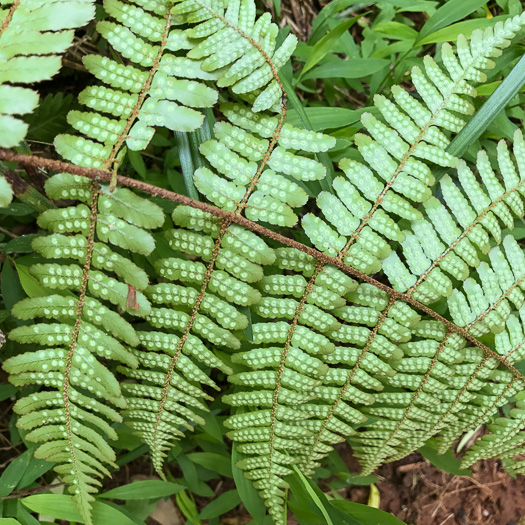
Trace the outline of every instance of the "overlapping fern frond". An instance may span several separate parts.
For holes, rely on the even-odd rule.
[[[42,319],[46,321],[14,329],[9,335],[13,341],[36,344],[38,349],[8,359],[3,366],[10,375],[10,381],[17,385],[37,385],[46,388],[20,399],[14,409],[21,417],[18,421],[19,427],[29,432],[25,438],[41,444],[36,452],[37,457],[56,463],[56,469],[68,486],[86,523],[91,523],[90,504],[101,482],[95,479],[109,474],[108,465],[115,467],[115,454],[103,437],[117,439],[112,424],[123,420],[120,412],[126,405],[118,380],[103,363],[107,360],[115,360],[135,369],[139,363],[126,345],[137,346],[139,339],[127,316],[144,317],[150,313],[152,306],[142,291],[148,284],[148,275],[124,253],[149,254],[154,248],[153,238],[147,230],[161,225],[165,218],[159,207],[123,188],[110,192],[107,186],[92,186],[89,180],[69,174],[58,174],[47,181],[46,188],[50,198],[72,198],[88,203],[64,208],[46,210],[38,219],[39,226],[53,233],[34,239],[33,249],[43,257],[54,262],[34,264],[29,271],[49,293],[44,296],[25,299],[13,306],[13,315],[21,319]]]
[[[446,204],[453,200],[459,223],[451,225],[450,213],[436,198],[431,198],[434,181],[430,166],[456,167],[459,161],[445,151],[452,134],[460,131],[474,108],[467,98],[476,94],[471,82],[484,80],[482,69],[494,67],[490,57],[497,56],[524,23],[520,16],[489,31],[475,33],[470,44],[460,36],[456,53],[450,45],[443,45],[442,56],[447,73],[427,56],[424,71],[415,67],[412,73],[419,100],[397,86],[392,90],[396,103],[379,96],[375,101],[386,123],[366,113],[361,120],[370,135],[356,134],[355,143],[366,164],[351,160],[340,161],[346,177],[338,176],[333,182],[334,193],[322,192],[316,199],[322,215],[306,213],[301,224],[316,248],[366,275],[384,270],[396,288],[425,303],[453,294],[449,301],[452,320],[473,336],[501,329],[513,308],[521,307],[522,265],[518,245],[507,237],[504,251],[494,247],[491,252],[492,267],[479,259],[468,238],[472,230],[504,199],[514,202],[521,182],[503,145],[499,146],[507,193],[503,196],[494,174],[490,180],[490,198],[478,195],[482,188],[469,184],[467,192],[479,192],[471,200],[476,212],[467,225],[463,218],[469,211],[453,192],[451,178],[442,179]],[[285,255],[285,267],[297,275],[264,277],[272,282],[255,308],[259,315],[288,320],[284,348],[270,360],[270,349],[254,348],[260,359],[249,363],[256,371],[232,378],[248,390],[231,395],[230,402],[239,399],[254,411],[233,416],[232,439],[242,441],[241,449],[253,456],[241,462],[267,502],[274,517],[280,516],[284,482],[278,479],[290,472],[289,464],[296,463],[308,473],[330,449],[330,445],[350,435],[367,473],[403,448],[402,456],[417,448],[420,436],[415,429],[434,429],[448,403],[458,410],[462,405],[450,397],[454,391],[459,396],[466,369],[499,364],[473,351],[472,364],[455,375],[450,355],[459,352],[466,341],[439,321],[421,319],[420,313],[367,283],[329,300],[311,325],[335,346],[335,350],[319,357],[330,369],[314,380],[305,371],[303,378],[287,384],[293,394],[281,395],[281,381],[289,374],[296,375],[287,356],[296,327],[308,322],[307,312],[318,280],[327,270],[323,265],[294,252]],[[478,281],[472,277],[459,287],[438,269],[442,261],[454,279],[465,280],[469,267],[478,267]],[[422,277],[417,283],[391,248],[392,242],[399,242],[411,271]],[[273,393],[265,405],[259,401],[255,385],[266,385]],[[397,224],[401,218],[411,222],[412,230],[402,231]],[[523,216],[518,203],[504,217]],[[284,412],[293,402],[304,414]],[[493,239],[501,242],[501,235],[491,220]],[[485,254],[490,247],[487,238],[478,240]],[[416,406],[420,398],[435,414]],[[369,416],[375,422],[359,429]],[[520,135],[516,136],[516,152],[521,148]],[[461,162],[457,168],[464,174],[468,169]],[[507,391],[508,398],[516,392],[515,385]],[[276,298],[295,294],[296,300]],[[450,385],[442,380],[451,376]],[[285,456],[274,456],[274,449]],[[278,431],[282,422],[286,430]],[[309,277],[308,283],[299,274]]]
[[[363,132],[355,136],[356,155],[341,161],[331,188],[309,201],[310,182],[324,180],[327,168],[315,156],[334,148],[335,138],[286,124],[286,97],[277,74],[296,46],[292,36],[276,47],[278,29],[267,14],[257,19],[253,0],[178,0],[163,2],[105,0],[104,7],[111,19],[98,23],[98,31],[126,61],[88,55],[84,65],[105,85],[88,87],[79,98],[91,111],[71,111],[69,121],[84,137],[63,134],[56,139],[57,151],[75,164],[116,172],[126,150],[146,149],[158,125],[179,133],[192,131],[204,124],[204,108],[212,108],[217,121],[200,147],[201,165],[192,175],[196,190],[216,208],[177,206],[168,219],[159,207],[127,190],[66,174],[55,175],[46,186],[49,197],[73,199],[79,204],[41,214],[38,224],[52,234],[34,239],[34,250],[54,263],[34,265],[30,271],[50,294],[21,301],[13,310],[20,319],[44,318],[48,322],[16,328],[12,340],[53,347],[13,357],[4,364],[16,384],[38,384],[48,388],[20,400],[16,407],[29,440],[44,441],[37,454],[59,464],[57,470],[71,486],[87,524],[95,477],[107,474],[114,458],[103,436],[115,436],[110,423],[123,419],[150,448],[154,466],[160,475],[174,441],[199,422],[216,385],[212,368],[226,373],[233,388],[222,399],[233,408],[225,424],[241,458],[238,465],[254,483],[276,522],[282,516],[287,477],[295,467],[310,475],[334,444],[350,438],[365,473],[413,451],[437,434],[442,452],[465,431],[489,421],[494,412],[524,388],[525,378],[515,365],[524,355],[525,254],[507,230],[525,215],[525,141],[517,131],[511,148],[500,141],[495,160],[482,150],[474,167],[445,151],[474,110],[475,86],[525,23],[525,15],[515,17],[441,48],[441,64],[429,57],[412,69],[414,95],[397,86],[392,89],[393,100],[378,95],[374,102],[382,117],[362,115]],[[523,472],[523,399],[507,418],[494,421],[490,430],[466,455],[464,464],[497,454],[517,473]],[[312,246],[283,247],[274,227],[292,237],[310,239]],[[157,251],[150,231],[171,220],[162,233],[169,246]],[[149,275],[132,261],[127,252],[150,255]],[[116,370],[126,378],[120,385],[102,360],[119,361]],[[435,167],[448,168],[448,174],[435,182]],[[224,363],[222,351],[231,353],[231,363]],[[248,228],[266,232],[266,240]],[[223,88],[220,105],[216,88]]]
[[[196,387],[200,384],[216,387],[212,380],[202,381],[201,374],[192,376],[193,384],[189,387],[181,375],[187,357],[199,364],[232,373],[211,351],[215,347],[240,350],[242,333],[250,321],[243,311],[260,302],[261,295],[255,284],[263,278],[265,267],[275,264],[275,252],[254,233],[191,208],[177,207],[172,216],[176,229],[166,231],[165,236],[171,248],[178,254],[186,254],[191,260],[179,256],[159,259],[153,263],[159,277],[172,282],[153,284],[146,292],[158,306],[147,319],[156,331],[141,333],[143,346],[148,350],[167,354],[170,358],[149,353],[137,354],[145,370],[134,371],[121,367],[120,371],[136,381],[125,386],[131,405],[126,413],[128,423],[150,447],[155,468],[161,475],[164,459],[174,439],[180,436],[180,416],[194,422],[202,420],[195,412],[182,411],[172,402],[186,399],[195,408],[206,409],[198,399],[207,397]],[[192,24],[185,34],[196,42],[186,59],[205,59],[200,66],[207,71],[220,71],[219,86],[232,86],[233,91],[253,100],[253,94],[268,85],[257,97],[252,110],[241,103],[226,103],[218,107],[228,121],[217,122],[213,130],[215,137],[201,144],[200,151],[207,164],[194,172],[195,187],[218,207],[250,219],[290,227],[299,220],[293,209],[306,204],[308,194],[291,179],[303,181],[323,179],[326,173],[326,167],[306,155],[332,148],[336,141],[328,136],[283,125],[283,105],[277,104],[280,118],[261,111],[281,101],[283,95],[276,71],[287,59],[296,41],[291,37],[274,53],[277,28],[266,15],[255,21],[255,6],[252,1],[229,2],[225,11],[221,2],[192,2],[177,2],[172,11],[178,22]],[[228,44],[217,48],[217,41]],[[277,85],[279,97],[273,97]]]
[[[61,55],[72,45],[75,29],[85,25],[94,17],[95,12],[93,0],[56,1],[48,2],[41,0],[1,0],[0,5],[0,147],[15,147],[24,139],[29,126],[17,116],[31,113],[38,104],[40,96],[33,90],[17,84],[30,84],[52,78],[61,68]],[[7,206],[12,199],[12,190],[4,177],[0,176],[0,206]]]

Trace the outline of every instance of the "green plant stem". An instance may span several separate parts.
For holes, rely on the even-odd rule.
[[[279,78],[280,78],[286,93],[288,99],[297,113],[305,129],[309,130],[313,130],[313,127],[300,101],[295,92],[295,90],[284,75],[280,75]],[[326,176],[320,183],[322,189],[331,193],[333,192],[332,187],[333,177],[334,175],[333,164],[328,154],[324,152],[317,153],[318,160],[326,167]]]
[[[181,168],[186,189],[188,196],[196,200],[199,200],[199,196],[193,181],[193,176],[195,169],[192,156],[192,150],[190,144],[189,138],[187,133],[179,132],[175,132],[181,164]]]

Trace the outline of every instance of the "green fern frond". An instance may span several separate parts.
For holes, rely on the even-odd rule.
[[[191,44],[187,59],[200,60],[203,72],[217,71],[217,86],[232,86],[232,91],[251,101],[257,96],[252,111],[240,103],[220,105],[220,109],[231,123],[219,122],[214,127],[215,137],[201,144],[199,150],[208,164],[199,168],[194,175],[195,187],[218,207],[252,219],[288,226],[294,225],[298,219],[293,209],[307,202],[306,192],[289,178],[319,180],[325,176],[326,168],[306,155],[327,150],[335,145],[335,140],[325,135],[283,125],[285,109],[284,96],[277,72],[288,59],[297,41],[292,36],[274,53],[277,28],[266,14],[256,21],[254,0],[226,2],[204,2],[191,0],[177,3],[171,11],[178,23],[191,25],[186,34]],[[190,337],[204,344],[238,350],[241,346],[238,332],[247,326],[248,318],[236,308],[258,304],[262,296],[255,285],[264,277],[263,267],[275,263],[274,251],[252,232],[198,211],[180,206],[171,215],[176,229],[164,232],[171,249],[197,260],[188,261],[176,256],[157,260],[154,264],[160,276],[177,283],[152,285],[147,292],[153,301],[170,307],[153,308],[147,319],[153,327],[181,334],[170,360],[143,355],[144,363],[155,363],[154,370],[125,373],[140,381],[134,387],[134,395],[142,390],[144,398],[154,389],[156,402],[149,403],[149,409],[140,408],[140,413],[129,412],[129,423],[150,446],[155,467],[161,475],[163,462],[172,440],[180,436],[176,424],[169,423],[176,414],[166,403],[177,387],[178,360],[186,354],[200,364],[230,371],[220,360],[198,355],[188,347]],[[277,105],[279,119],[262,111]],[[198,292],[187,283],[199,285]],[[155,332],[166,337],[169,332]]]
[[[2,2],[0,10],[0,147],[9,148],[17,145],[26,137],[28,125],[17,116],[30,113],[37,107],[39,100],[37,92],[31,89],[19,86],[16,84],[29,84],[52,78],[61,69],[61,55],[72,45],[75,29],[87,24],[95,15],[93,0],[60,1],[48,2],[41,0],[10,0]],[[10,203],[13,196],[12,190],[6,179],[0,175],[0,207],[5,207]]]
[[[98,359],[116,361],[135,369],[140,362],[125,344],[137,345],[140,340],[124,314],[143,317],[151,313],[151,304],[141,290],[148,286],[149,280],[145,272],[122,254],[95,240],[96,235],[103,241],[136,253],[149,253],[154,247],[152,235],[143,229],[161,226],[165,216],[156,205],[133,194],[128,190],[105,193],[106,188],[91,188],[83,178],[62,174],[49,179],[47,186],[50,197],[75,198],[91,204],[48,210],[40,215],[38,222],[41,227],[51,230],[53,234],[34,238],[33,249],[45,258],[60,262],[32,265],[29,271],[50,294],[46,296],[29,298],[14,305],[12,314],[22,319],[44,318],[52,321],[61,320],[64,324],[46,323],[19,327],[11,332],[10,339],[23,344],[30,343],[51,348],[22,354],[9,359],[3,364],[12,383],[18,385],[40,385],[52,390],[38,392],[20,400],[20,428],[28,430],[27,439],[41,444],[35,453],[37,457],[57,463],[56,469],[68,486],[86,523],[91,523],[91,503],[100,483],[96,478],[110,474],[106,465],[115,467],[115,454],[103,438],[117,439],[110,422],[121,421],[121,416],[104,404],[109,403],[121,411],[126,405],[118,380]],[[80,264],[65,264],[74,260]]]
[[[371,136],[358,133],[355,137],[355,145],[366,164],[344,158],[339,165],[347,178],[339,177],[334,180],[335,196],[322,192],[316,200],[325,220],[308,213],[303,219],[303,226],[315,247],[329,255],[342,254],[346,263],[367,274],[376,273],[381,267],[381,263],[390,253],[388,240],[403,241],[404,235],[397,226],[398,218],[419,221],[423,217],[417,206],[429,201],[434,178],[426,161],[445,167],[455,167],[459,160],[445,151],[452,133],[458,133],[466,123],[463,117],[471,115],[475,109],[468,99],[476,94],[472,82],[482,82],[486,77],[483,70],[495,67],[491,57],[497,57],[525,23],[525,15],[520,15],[487,29],[474,31],[469,43],[462,34],[458,38],[456,51],[448,44],[443,44],[441,53],[444,69],[428,56],[424,60],[424,71],[417,66],[412,69],[412,80],[419,96],[418,100],[398,85],[392,88],[395,104],[382,96],[375,96],[375,104],[388,125],[366,113],[362,116],[362,124]]]

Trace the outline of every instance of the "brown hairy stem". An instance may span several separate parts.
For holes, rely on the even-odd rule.
[[[508,368],[516,377],[525,381],[525,376],[509,363],[506,358],[501,356],[485,345],[463,328],[456,325],[430,308],[404,293],[399,292],[350,266],[336,257],[329,256],[313,248],[277,233],[234,212],[223,210],[214,206],[141,181],[118,175],[116,183],[155,196],[198,209],[220,218],[242,226],[279,243],[299,250],[326,264],[335,266],[348,274],[372,285],[398,300],[402,301],[425,313],[443,324],[450,330],[457,333],[463,337]],[[39,157],[19,154],[0,149],[0,160],[10,161],[39,166],[47,169],[74,174],[109,183],[112,178],[112,173],[97,169],[81,167],[64,162]]]

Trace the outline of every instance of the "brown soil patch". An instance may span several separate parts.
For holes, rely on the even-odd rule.
[[[381,509],[391,513],[410,525],[517,525],[525,514],[525,477],[512,478],[502,470],[500,463],[494,460],[483,461],[472,467],[473,476],[453,476],[434,467],[418,454],[413,454],[403,460],[382,466],[377,473],[381,480],[377,484],[381,498],[380,503]],[[346,497],[350,500],[366,504],[368,497],[368,487],[353,487],[347,488]]]

